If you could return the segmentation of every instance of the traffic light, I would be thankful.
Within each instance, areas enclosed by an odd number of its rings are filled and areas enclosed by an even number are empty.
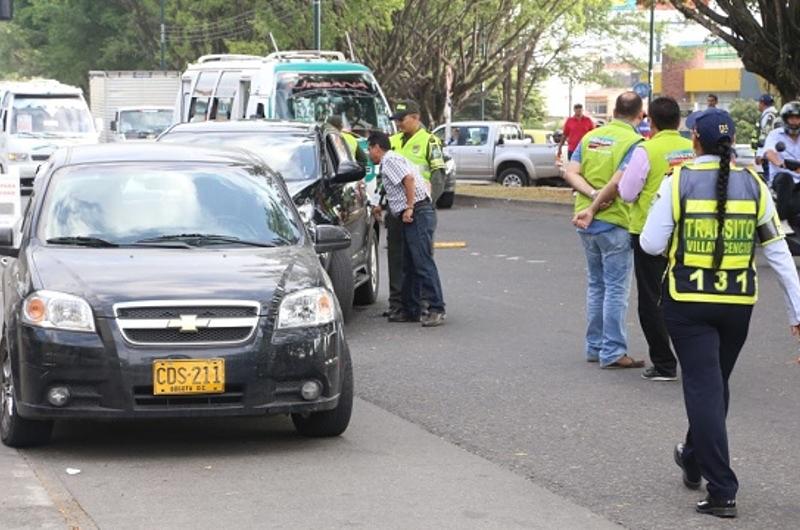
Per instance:
[[[13,12],[13,7],[12,0],[0,0],[0,20],[11,20]]]

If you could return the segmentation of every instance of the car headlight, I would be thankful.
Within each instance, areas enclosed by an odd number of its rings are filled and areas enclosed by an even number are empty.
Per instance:
[[[42,290],[33,293],[27,297],[23,303],[22,313],[23,321],[28,324],[40,327],[76,331],[95,332],[95,325],[91,308],[85,300],[76,296],[59,292]]]
[[[24,161],[28,160],[29,156],[27,153],[17,153],[11,152],[7,154],[9,161],[15,161],[19,162],[20,161]]]
[[[280,305],[276,327],[282,329],[304,327],[312,327],[327,324],[334,321],[336,317],[336,304],[333,294],[325,288],[312,288],[302,290],[286,295]]]

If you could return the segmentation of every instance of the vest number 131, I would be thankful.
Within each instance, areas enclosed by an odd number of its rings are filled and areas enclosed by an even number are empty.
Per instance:
[[[713,285],[714,289],[718,292],[727,292],[729,284],[729,275],[728,271],[715,271],[715,281]],[[689,280],[695,282],[697,291],[704,292],[704,269],[698,269],[689,276]],[[748,270],[744,270],[735,276],[735,281],[738,285],[742,294],[746,293],[748,286]]]

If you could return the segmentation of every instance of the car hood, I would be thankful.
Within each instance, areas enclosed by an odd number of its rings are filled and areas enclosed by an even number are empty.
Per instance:
[[[111,249],[39,247],[31,250],[30,258],[34,269],[33,288],[64,292],[80,296],[87,300],[99,317],[113,317],[113,305],[118,302],[156,300],[217,299],[254,300],[268,307],[277,289],[286,292],[327,284],[318,259],[310,247],[293,246],[261,249]]]
[[[304,191],[317,181],[317,179],[304,179],[306,180],[285,181],[286,186],[289,193],[291,197],[295,200],[302,195]]]

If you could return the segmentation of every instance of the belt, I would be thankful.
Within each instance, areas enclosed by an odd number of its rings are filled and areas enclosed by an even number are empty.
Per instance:
[[[429,197],[427,197],[423,199],[419,201],[418,201],[414,204],[414,208],[415,208],[431,204],[431,201]]]

